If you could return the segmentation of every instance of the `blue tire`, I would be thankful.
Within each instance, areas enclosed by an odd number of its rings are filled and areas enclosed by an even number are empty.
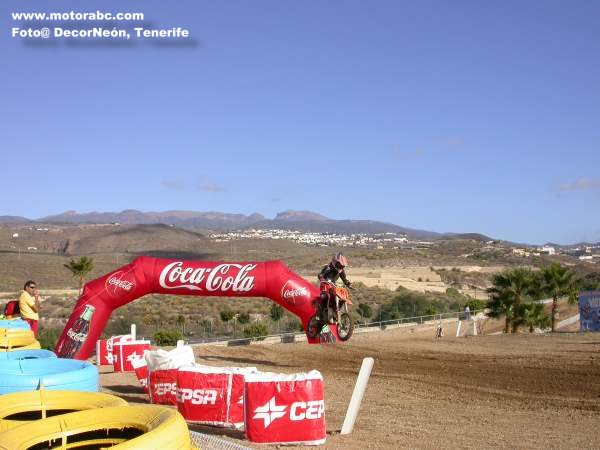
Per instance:
[[[52,351],[40,349],[28,349],[30,350],[5,351],[0,352],[0,361],[11,360],[39,359],[48,358],[56,358],[56,354]],[[0,366],[0,373],[2,370],[2,366]]]
[[[1,319],[0,322],[0,328],[19,329],[30,329],[30,328],[29,324],[25,321],[21,319],[15,319],[11,320],[5,319]]]
[[[37,390],[41,388],[49,390],[74,390],[95,392],[99,390],[99,376],[96,367],[89,362],[70,359],[52,358],[37,359],[7,360],[0,365],[0,394],[15,392]]]

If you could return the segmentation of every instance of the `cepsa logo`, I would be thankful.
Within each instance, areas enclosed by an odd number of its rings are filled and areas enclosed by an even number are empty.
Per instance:
[[[162,396],[168,394],[176,395],[177,388],[177,384],[178,383],[175,382],[171,383],[156,383],[153,390],[155,395]]]
[[[217,400],[218,393],[217,390],[211,389],[200,389],[179,388],[177,391],[177,403],[183,403],[187,401],[193,404],[198,405],[215,405]]]
[[[135,280],[132,273],[129,271],[117,271],[108,277],[106,281],[105,286],[106,290],[111,296],[116,297],[123,293],[122,291],[129,292],[135,288]]]
[[[301,401],[292,403],[289,409],[289,413],[287,411],[287,405],[277,405],[275,398],[274,396],[264,405],[260,406],[255,409],[253,419],[263,420],[264,428],[268,428],[274,421],[283,417],[289,414],[289,420],[292,421],[315,420],[322,418],[325,410],[324,405],[324,400],[316,400],[305,402]]]
[[[310,293],[307,287],[303,286],[299,286],[299,282],[292,280],[288,280],[282,288],[281,293],[281,297],[287,302],[293,305],[301,305],[305,303],[310,300]]]

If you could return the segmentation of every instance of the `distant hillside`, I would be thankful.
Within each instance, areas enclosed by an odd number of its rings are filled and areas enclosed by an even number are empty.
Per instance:
[[[264,220],[264,216],[257,214],[246,215],[215,212],[176,211],[156,212],[144,212],[131,209],[118,212],[110,212],[102,213],[96,212],[80,214],[72,211],[39,219],[40,222],[52,223],[107,224],[115,223],[126,224],[150,224],[155,223],[173,225],[183,228],[198,229],[214,229],[218,230],[243,228],[249,224]]]
[[[186,211],[144,212],[132,209],[119,212],[102,212],[80,213],[73,211],[67,211],[63,213],[40,218],[35,222],[42,223],[69,224],[118,224],[127,225],[160,224],[170,225],[189,230],[205,230],[226,231],[252,228],[257,229],[282,229],[309,232],[347,234],[368,234],[393,233],[406,234],[411,239],[419,239],[430,240],[459,238],[481,240],[491,240],[487,237],[476,233],[463,234],[455,233],[441,233],[409,228],[389,223],[370,220],[339,220],[331,219],[315,212],[288,210],[281,212],[273,219],[267,219],[263,215],[256,213],[250,215],[215,212],[206,212]],[[22,218],[12,219],[7,215],[7,220],[0,219],[0,223],[26,223],[30,219]]]
[[[204,255],[208,240],[205,236],[199,233],[163,224],[123,225],[106,225],[70,224],[57,226],[46,224],[39,227],[19,226],[18,231],[19,236],[18,240],[10,239],[11,233],[0,233],[0,251],[15,251],[19,242],[23,250],[30,248],[34,252],[69,256],[108,253],[146,254],[166,257],[170,256],[181,255],[192,258],[199,258]]]
[[[459,240],[468,239],[483,242],[491,241],[493,239],[485,235],[478,233],[448,233],[444,234],[444,239],[461,239]]]
[[[382,222],[363,220],[282,220],[275,219],[262,221],[251,225],[245,228],[273,229],[296,230],[306,232],[352,234],[366,233],[367,234],[392,233],[407,234],[410,238],[417,239],[439,239],[442,235],[438,233],[421,230],[416,230]]]
[[[0,216],[0,224],[21,224],[30,222],[30,219],[24,218],[26,217],[14,216]]]

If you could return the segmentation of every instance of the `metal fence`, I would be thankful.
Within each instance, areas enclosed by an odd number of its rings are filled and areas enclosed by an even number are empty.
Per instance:
[[[468,315],[464,312],[454,312],[401,318],[376,322],[355,322],[355,331],[359,332],[363,329],[371,329],[376,328],[383,330],[390,326],[399,326],[403,324],[421,325],[425,323],[451,319],[460,320],[466,320],[471,319],[479,313],[485,313],[487,310],[476,310],[469,313]],[[283,333],[263,336],[255,338],[234,338],[211,341],[208,342],[204,341],[186,340],[186,344],[195,344],[210,345],[210,344],[235,346],[236,345],[245,345],[249,344],[253,341],[262,341],[288,343],[298,342],[305,339],[305,332],[299,332],[291,333]]]
[[[485,310],[476,310],[469,313],[461,312],[453,312],[419,316],[401,318],[375,322],[355,322],[355,329],[376,327],[383,329],[390,325],[398,325],[411,323],[420,325],[429,322],[451,319],[462,320],[469,320],[479,313],[485,313]]]
[[[190,431],[191,438],[194,445],[203,450],[250,450],[250,448],[225,439],[220,438],[216,436],[192,431]]]

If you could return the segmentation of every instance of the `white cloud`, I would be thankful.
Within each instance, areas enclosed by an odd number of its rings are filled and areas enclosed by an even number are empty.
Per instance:
[[[560,184],[559,186],[559,190],[564,191],[587,190],[591,190],[600,188],[600,179],[595,178],[591,178],[581,177],[573,182]]]
[[[198,189],[205,192],[213,192],[211,193],[223,192],[227,190],[222,186],[215,183],[204,183],[206,184],[201,184],[197,186]]]
[[[186,187],[185,183],[177,181],[171,180],[164,180],[159,184],[164,188],[173,190],[182,191],[186,189]]]

